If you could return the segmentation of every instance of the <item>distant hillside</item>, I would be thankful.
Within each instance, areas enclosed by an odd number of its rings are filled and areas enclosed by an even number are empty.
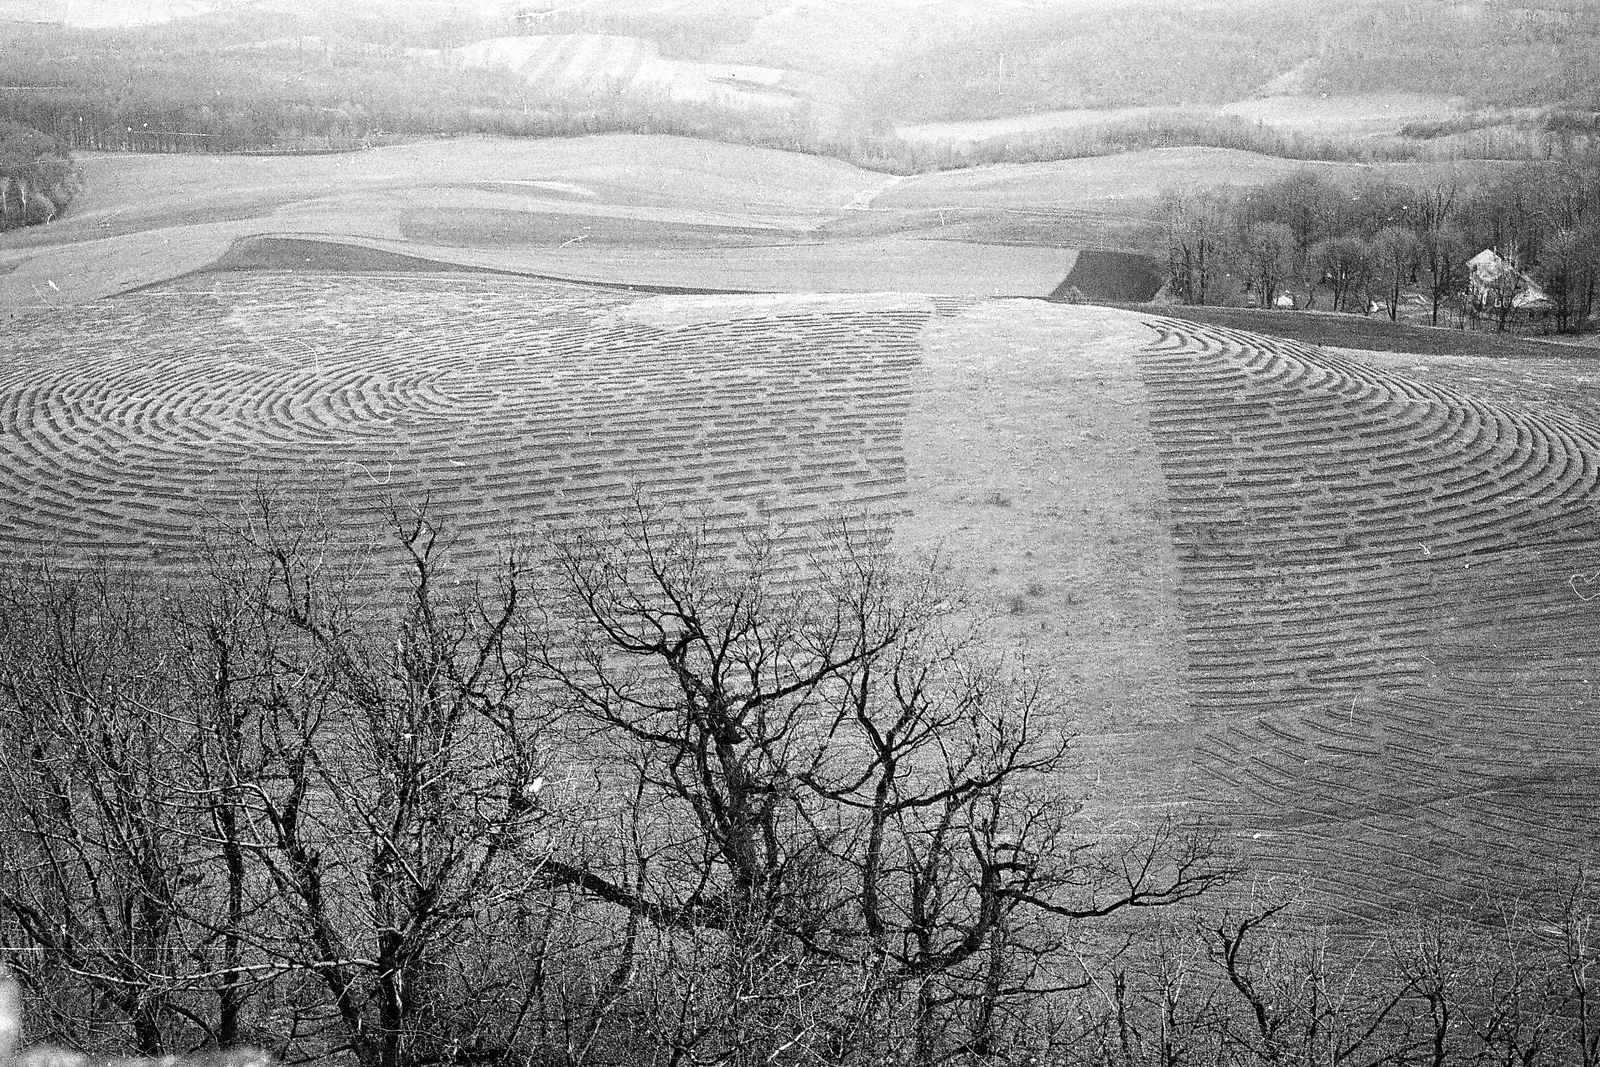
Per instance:
[[[876,109],[903,122],[998,118],[1063,108],[1221,104],[1288,89],[1334,93],[1406,92],[1451,95],[1484,106],[1566,105],[1600,107],[1600,67],[1593,60],[1600,43],[1600,9],[1552,0],[1544,6],[1416,0],[1402,5],[1384,0],[1246,0],[1229,4],[1175,5],[1157,0],[1102,7],[1069,4],[1015,13],[1006,19],[929,31],[917,44],[872,72],[869,93]]]
[[[792,109],[828,94],[828,87],[821,78],[777,68],[742,64],[697,62],[665,58],[656,42],[636,36],[584,33],[498,37],[476,42],[441,54],[444,61],[476,68],[508,69],[534,89],[548,93],[624,93],[655,94],[670,100],[715,104],[738,109]]]
[[[464,0],[370,0],[350,9],[300,0],[216,4],[157,0],[55,7],[55,0],[0,0],[0,17],[33,21],[6,23],[0,116],[41,129],[78,149],[227,152],[334,151],[415,138],[487,134],[540,137],[607,132],[668,133],[837,156],[870,168],[901,173],[1194,145],[1241,149],[1300,159],[1527,158],[1591,143],[1600,101],[1600,18],[1574,0],[1450,3],[1441,0],[1231,0],[1188,5],[1171,0],[792,0],[670,0],[588,0],[581,4],[469,4]],[[999,121],[1006,130],[952,129],[952,124]],[[106,11],[127,14],[124,26],[99,19]]]
[[[156,24],[207,13],[223,5],[209,0],[0,0],[0,22],[9,21],[55,23],[83,28]]]

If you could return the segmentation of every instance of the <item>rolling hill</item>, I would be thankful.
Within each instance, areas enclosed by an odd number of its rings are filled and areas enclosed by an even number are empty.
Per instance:
[[[599,281],[755,291],[923,291],[960,295],[1047,295],[1073,266],[1073,243],[1014,248],[1001,231],[982,226],[945,234],[935,212],[876,211],[876,198],[893,180],[831,159],[673,137],[606,136],[532,141],[480,139],[398,146],[342,155],[271,157],[81,155],[86,192],[57,224],[0,237],[0,313],[96,298],[159,282],[210,264],[238,240],[265,235],[339,235],[473,265]]]
[[[262,485],[318,494],[351,516],[350,544],[381,498],[427,495],[457,535],[457,561],[487,562],[510,535],[602,512],[640,487],[728,530],[763,515],[800,542],[838,510],[888,515],[906,551],[934,551],[996,606],[996,630],[1041,650],[1065,681],[1083,760],[1061,788],[1094,797],[1086,815],[1103,826],[1178,811],[1205,818],[1248,849],[1257,871],[1316,884],[1329,914],[1362,921],[1418,901],[1515,892],[1553,864],[1589,856],[1599,584],[1600,387],[1566,360],[1518,363],[1460,357],[1359,358],[1222,328],[1103,308],[904,294],[660,295],[433,265],[424,257],[304,238],[245,246],[223,265],[109,299],[18,313],[0,346],[0,557],[16,565],[44,551],[172,571],[190,565],[200,529],[228,518]]]

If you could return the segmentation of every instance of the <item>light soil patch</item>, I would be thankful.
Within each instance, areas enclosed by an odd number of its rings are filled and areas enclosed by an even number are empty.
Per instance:
[[[985,207],[1035,211],[1079,207],[1100,201],[1155,197],[1165,188],[1184,185],[1257,184],[1276,178],[1305,164],[1238,150],[1202,148],[1176,148],[1141,151],[1112,156],[1023,164],[1002,164],[920,176],[885,191],[874,204],[881,208]]]
[[[397,191],[389,195],[391,204],[400,208],[408,225],[447,227],[467,235],[481,233],[484,247],[495,247],[494,221],[524,215],[533,220],[563,215],[572,225],[595,219],[602,224],[633,222],[642,223],[639,243],[650,244],[649,225],[770,231],[777,239],[814,232],[828,216],[815,214],[789,215],[768,213],[723,211],[621,202],[585,204],[469,189],[436,186]]]
[[[663,207],[731,214],[815,214],[835,209],[881,184],[883,177],[839,161],[793,153],[668,136],[605,135],[588,137],[537,139],[465,138],[442,142],[423,142],[334,155],[264,157],[82,153],[86,190],[66,219],[48,228],[58,235],[127,214],[149,225],[229,203],[267,206],[363,191],[456,186],[490,182],[523,182],[530,195],[547,194],[552,200],[571,201],[574,186],[587,198],[614,205]]]
[[[1317,136],[1380,136],[1398,134],[1405,125],[1416,122],[1445,121],[1467,114],[1465,99],[1450,96],[1406,93],[1325,96],[1275,95],[1231,103],[1219,109],[1221,113],[1263,123],[1274,128]]]
[[[965,145],[998,138],[1098,127],[1109,124],[1172,114],[1178,109],[1154,107],[1121,107],[1117,108],[1075,108],[993,119],[923,123],[897,127],[896,136],[913,143]]]
[[[586,247],[581,243],[564,248],[530,250],[496,256],[474,255],[484,264],[594,282],[757,292],[860,292],[895,291],[973,297],[1046,297],[1071,268],[1075,253],[1069,250],[986,245],[894,238],[877,240],[821,242],[759,247],[669,248]]]
[[[1194,727],[1183,678],[1185,658],[1167,501],[1149,425],[1149,409],[1133,355],[1152,336],[1135,315],[1110,310],[1025,303],[983,303],[928,325],[905,432],[909,512],[897,534],[910,551],[938,554],[959,578],[997,607],[993,628],[1000,644],[1036,649],[1063,684],[1068,706],[1062,709],[1080,732],[1079,764],[1062,789],[1087,796],[1094,815],[1140,819],[1180,806],[1189,799]]]

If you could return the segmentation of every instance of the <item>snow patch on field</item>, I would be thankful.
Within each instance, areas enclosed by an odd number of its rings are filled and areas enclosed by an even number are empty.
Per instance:
[[[933,313],[933,301],[927,296],[894,293],[842,294],[796,293],[798,294],[674,296],[643,299],[617,308],[610,313],[607,323],[679,327],[801,313],[858,314],[920,312]]]
[[[517,73],[530,85],[554,91],[608,91],[620,89],[664,94],[676,100],[749,109],[793,107],[818,95],[819,79],[779,68],[736,64],[694,63],[663,58],[654,42],[628,35],[570,34],[491,38],[451,51],[452,61],[475,67],[505,67]]]

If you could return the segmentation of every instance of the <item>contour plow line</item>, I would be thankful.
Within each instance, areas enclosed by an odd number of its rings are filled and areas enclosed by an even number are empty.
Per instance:
[[[1507,889],[1539,875],[1541,862],[1583,843],[1570,813],[1600,799],[1595,773],[1600,733],[1591,726],[1600,660],[1600,596],[1585,598],[1576,578],[1600,566],[1595,516],[1600,430],[1579,420],[1535,414],[1380,370],[1291,342],[1160,318],[1149,322],[1157,337],[1138,357],[1152,401],[1154,435],[1171,497],[1192,693],[1203,726],[1197,759],[1206,801],[1224,821],[1257,834],[1263,868],[1320,880],[1334,910],[1366,915],[1430,893],[1470,897],[1493,883]],[[1496,811],[1545,811],[1543,834],[1520,849]]]

